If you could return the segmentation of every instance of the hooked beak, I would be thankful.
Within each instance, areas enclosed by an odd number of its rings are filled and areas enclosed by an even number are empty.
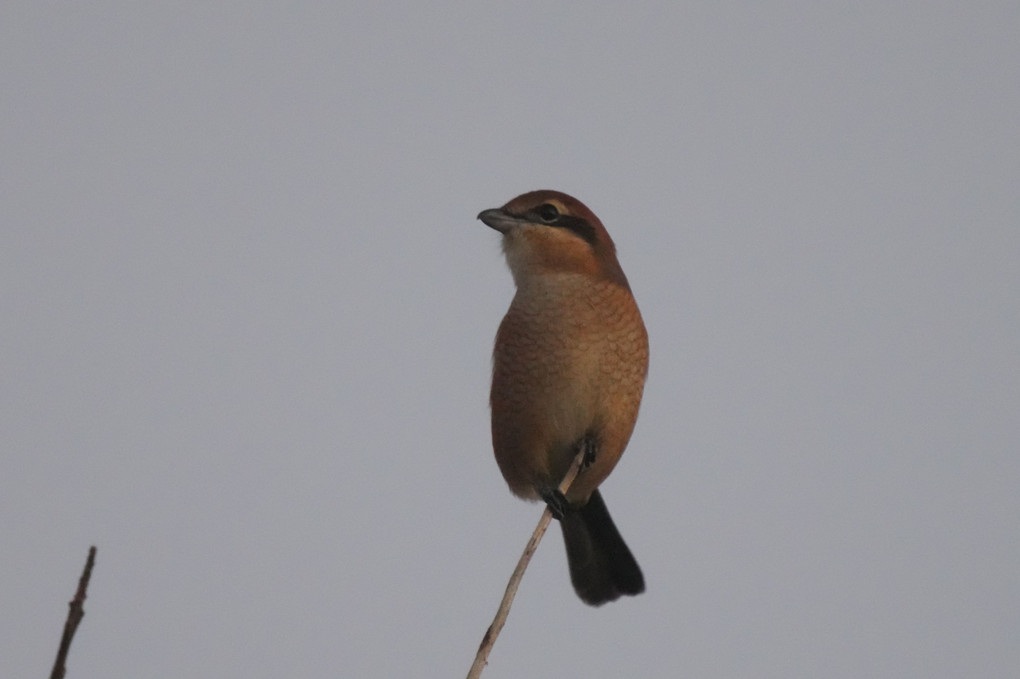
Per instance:
[[[484,210],[478,214],[477,218],[490,227],[504,234],[510,231],[520,223],[520,220],[509,215],[500,208],[489,209]]]

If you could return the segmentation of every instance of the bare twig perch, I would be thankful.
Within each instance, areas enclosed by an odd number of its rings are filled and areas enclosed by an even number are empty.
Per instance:
[[[66,659],[72,639],[81,620],[84,616],[83,603],[86,597],[86,592],[95,560],[96,546],[91,546],[89,552],[87,561],[79,581],[78,587],[74,597],[69,603],[69,613],[67,618],[55,663],[51,675],[51,679],[63,679],[66,672]]]
[[[488,656],[508,616],[511,605],[524,573],[544,534],[552,518],[551,510],[546,507],[512,574],[494,619],[487,630],[479,647],[474,661],[466,679],[478,679],[487,662]],[[586,450],[584,446],[576,456],[558,488],[560,492],[565,494],[578,474],[585,458]]]

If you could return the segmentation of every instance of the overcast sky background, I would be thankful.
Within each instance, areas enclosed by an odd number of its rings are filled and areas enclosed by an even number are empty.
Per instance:
[[[1020,4],[1015,2],[627,3],[601,7],[544,1],[501,4],[442,2],[202,3],[4,2],[0,21],[0,676],[47,675],[89,544],[99,548],[84,619],[71,650],[68,677],[463,677],[541,508],[511,497],[491,456],[487,404],[491,341],[514,290],[497,239],[474,215],[530,189],[553,188],[576,195],[600,216],[614,238],[651,335],[652,363],[641,416],[630,446],[603,494],[647,577],[647,594],[592,610],[572,593],[558,529],[540,547],[483,677],[1011,677],[1020,665]]]

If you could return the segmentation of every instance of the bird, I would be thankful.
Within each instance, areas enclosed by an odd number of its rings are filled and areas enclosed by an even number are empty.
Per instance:
[[[614,242],[597,216],[579,200],[559,191],[541,190],[522,194],[501,207],[480,211],[477,219],[502,234],[502,249],[517,290],[497,331],[494,347],[490,398],[492,443],[496,461],[512,494],[527,500],[544,500],[562,528],[572,586],[582,601],[593,606],[645,591],[643,573],[615,525],[598,488],[618,463],[636,424],[648,367],[648,335],[627,279],[617,259]],[[557,489],[575,457],[584,451],[584,465],[565,495]]]

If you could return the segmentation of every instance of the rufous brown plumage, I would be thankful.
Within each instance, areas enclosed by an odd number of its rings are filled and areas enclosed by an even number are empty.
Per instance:
[[[582,601],[595,605],[644,591],[643,574],[614,524],[597,489],[615,467],[628,442],[636,422],[648,365],[648,340],[644,325],[626,277],[618,262],[613,241],[599,219],[583,203],[563,193],[545,190],[523,194],[500,208],[482,211],[478,219],[503,234],[503,248],[517,291],[496,335],[491,393],[492,437],[496,461],[513,494],[528,499],[545,499],[561,522],[572,582]],[[580,450],[587,452],[585,466],[563,498],[555,489]]]

